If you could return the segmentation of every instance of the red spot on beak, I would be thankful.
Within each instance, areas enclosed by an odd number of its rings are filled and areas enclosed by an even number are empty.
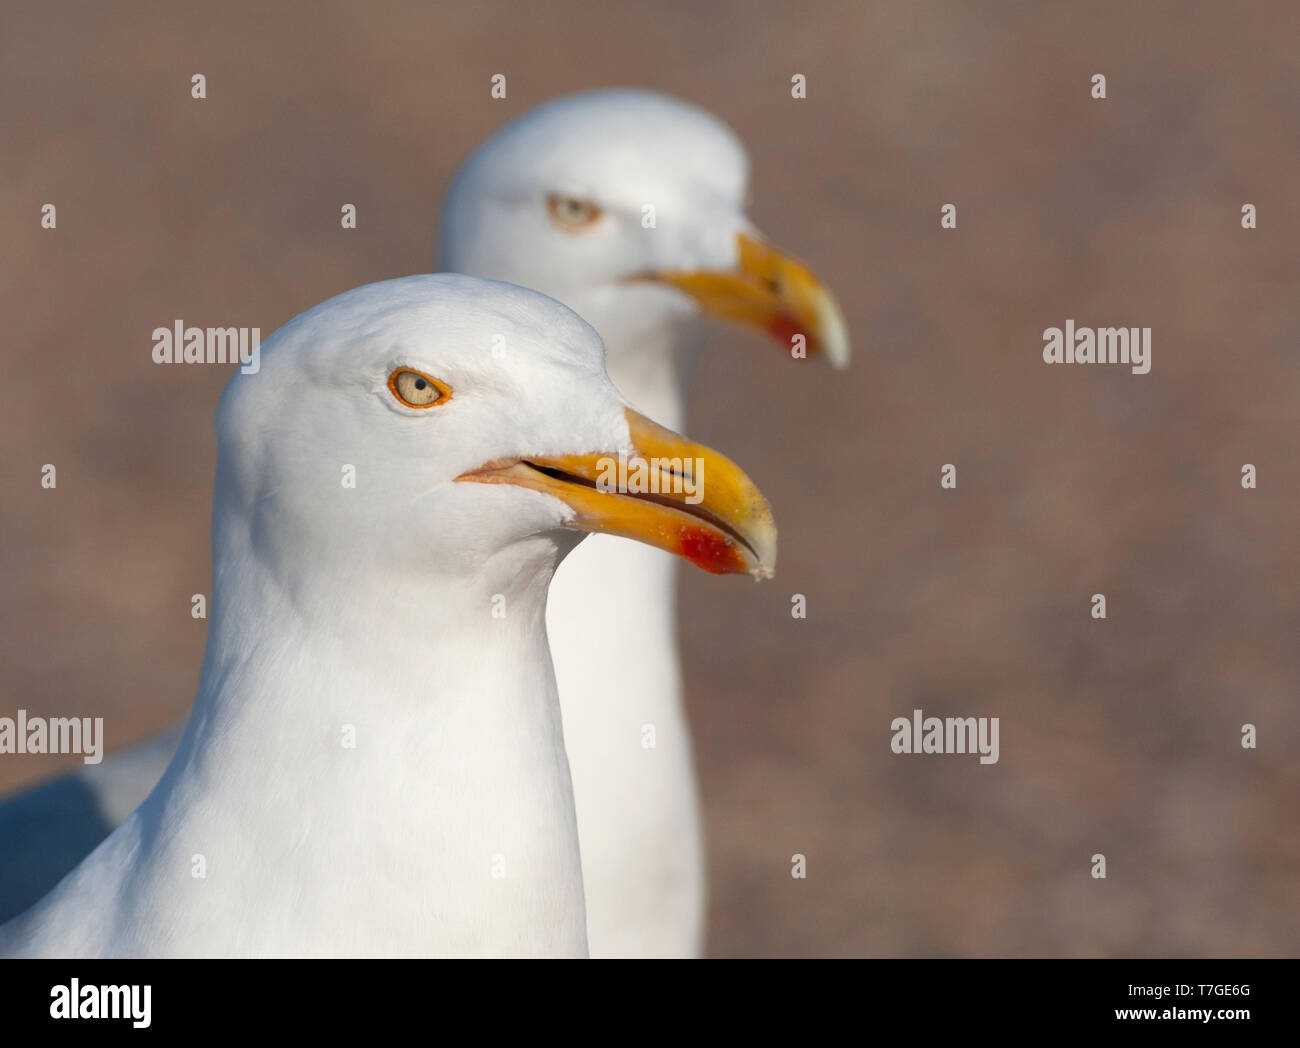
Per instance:
[[[683,527],[680,538],[680,555],[697,566],[711,573],[718,574],[734,573],[743,569],[743,558],[738,549],[723,535],[712,528]]]
[[[788,349],[795,335],[804,334],[793,318],[785,315],[781,315],[773,318],[767,325],[767,331],[777,340],[785,344]],[[805,335],[808,349],[812,350],[814,341],[810,336]]]

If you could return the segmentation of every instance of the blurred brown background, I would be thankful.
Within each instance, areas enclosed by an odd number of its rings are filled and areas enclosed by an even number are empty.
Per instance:
[[[782,531],[781,573],[764,587],[685,575],[682,639],[709,829],[712,952],[721,955],[1290,955],[1300,946],[1300,778],[1297,405],[1300,394],[1296,178],[1300,157],[1296,4],[475,3],[79,4],[23,1],[0,12],[0,169],[6,229],[0,276],[5,381],[0,384],[0,714],[103,715],[112,750],[164,727],[188,710],[205,640],[188,598],[209,588],[208,526],[220,368],[161,368],[150,363],[151,329],[174,321],[275,328],[312,304],[357,284],[430,269],[440,195],[465,152],[510,117],[558,94],[609,84],[652,87],[708,107],[737,129],[754,159],[754,219],[779,244],[803,256],[842,297],[858,354],[841,377],[739,332],[719,332],[696,378],[689,432],[739,459],[772,499]],[[1000,716],[1002,760],[891,755],[889,721],[918,707],[930,714]],[[1152,327],[1153,372],[1043,365],[1042,330],[1065,323]],[[0,757],[0,791],[57,771],[54,757]],[[359,229],[340,230],[341,203],[358,205]],[[508,100],[489,99],[490,75],[508,75]],[[808,621],[790,619],[792,592],[808,595]],[[939,468],[957,464],[959,489],[940,490]],[[939,208],[956,203],[959,228],[940,230]],[[1109,619],[1089,617],[1092,593],[1107,594]],[[1242,723],[1258,725],[1259,749],[1240,748]],[[39,228],[44,202],[58,205],[57,231]],[[808,99],[790,100],[793,72],[808,76]],[[789,877],[792,853],[808,855],[808,879]],[[192,73],[207,75],[208,100],[190,99]],[[1244,462],[1258,466],[1259,490],[1241,490]],[[38,486],[45,462],[58,465],[58,490]],[[1106,853],[1109,878],[1088,876],[1093,853]],[[1108,76],[1108,100],[1089,97],[1095,72]],[[1240,228],[1245,202],[1257,205],[1259,229]]]

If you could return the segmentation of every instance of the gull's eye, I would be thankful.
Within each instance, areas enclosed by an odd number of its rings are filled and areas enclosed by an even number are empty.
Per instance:
[[[408,368],[398,368],[391,373],[388,380],[388,388],[401,403],[411,408],[427,408],[439,405],[451,399],[452,391],[450,386],[422,372]]]
[[[548,197],[547,205],[551,218],[559,225],[568,231],[574,231],[593,225],[602,214],[601,210],[594,202],[581,198],[558,194],[554,194]]]

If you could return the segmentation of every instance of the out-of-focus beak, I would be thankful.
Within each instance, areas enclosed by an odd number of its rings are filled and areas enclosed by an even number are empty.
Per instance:
[[[737,236],[739,260],[735,271],[662,271],[637,278],[663,282],[682,291],[698,301],[704,312],[717,318],[766,331],[788,347],[795,334],[805,335],[809,355],[822,354],[836,368],[846,367],[850,357],[850,345],[844,317],[833,295],[806,266],[774,249],[765,241],[741,232]]]
[[[768,503],[747,475],[725,456],[666,429],[629,408],[625,409],[633,451],[496,460],[456,478],[460,481],[515,484],[556,497],[575,512],[569,528],[636,539],[679,556],[713,574],[747,573],[758,579],[772,577],[776,554],[776,530]]]

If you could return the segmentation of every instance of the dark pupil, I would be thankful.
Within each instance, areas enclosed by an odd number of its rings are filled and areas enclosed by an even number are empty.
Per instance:
[[[422,378],[416,378],[414,385],[417,390],[423,390],[426,388],[427,384],[426,380]]]

